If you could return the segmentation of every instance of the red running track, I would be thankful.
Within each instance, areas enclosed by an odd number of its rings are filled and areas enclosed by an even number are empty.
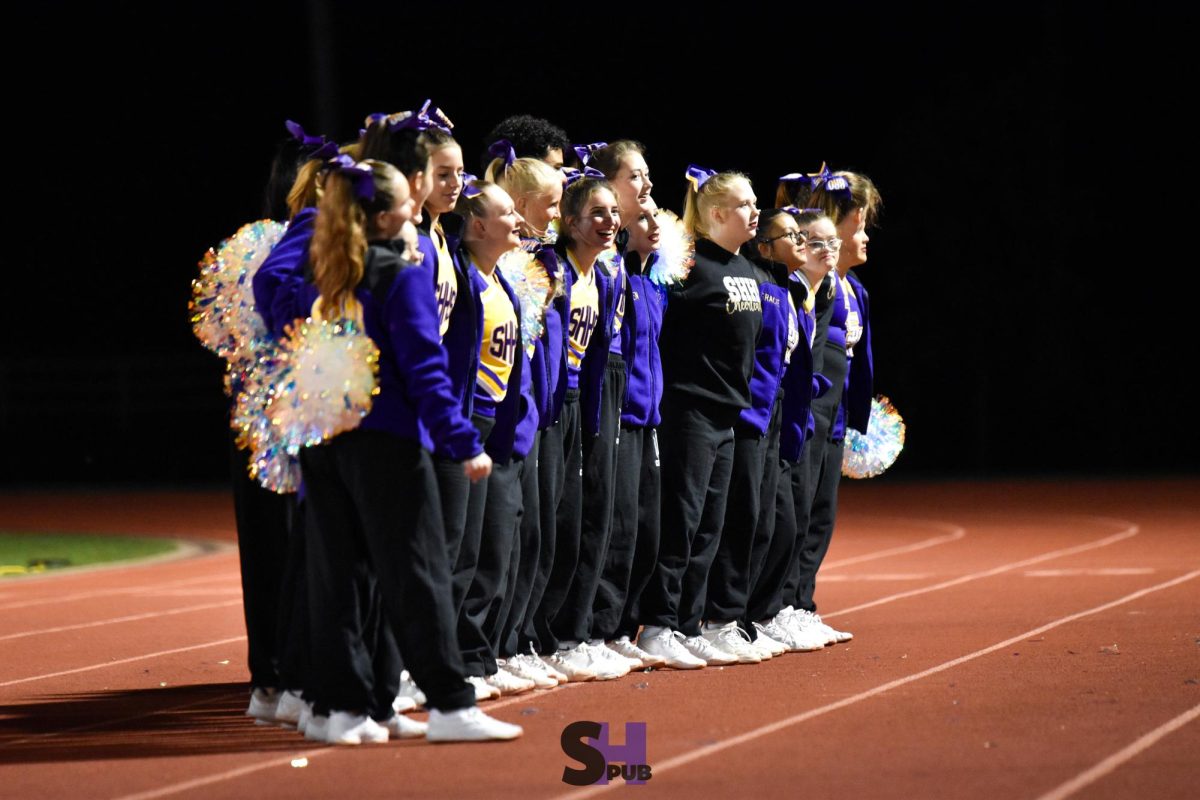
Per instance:
[[[654,670],[607,683],[573,685],[489,703],[496,716],[524,724],[527,736],[514,743],[434,746],[413,742],[345,749],[311,746],[293,732],[255,726],[245,718],[245,658],[236,552],[227,544],[185,559],[0,581],[0,798],[174,798],[469,797],[542,798],[623,795],[641,798],[786,797],[1191,798],[1200,782],[1200,489],[1200,480],[1147,482],[867,484],[844,485],[841,520],[818,589],[824,617],[856,634],[854,642],[812,654],[791,654],[760,665],[681,673]],[[217,492],[0,496],[0,528],[116,532],[233,541],[230,498]],[[571,787],[561,781],[563,767],[580,767],[560,750],[560,733],[568,723],[646,721],[651,779],[645,786]]]

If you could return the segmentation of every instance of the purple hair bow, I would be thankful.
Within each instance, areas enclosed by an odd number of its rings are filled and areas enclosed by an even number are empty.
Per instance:
[[[291,120],[286,120],[285,125],[290,135],[300,143],[301,150],[307,153],[310,159],[324,160],[338,155],[338,148],[336,143],[330,141],[324,136],[308,136],[300,124]]]
[[[809,176],[812,181],[811,185],[815,189],[823,183],[825,191],[832,194],[839,194],[849,198],[850,196],[850,184],[847,178],[843,176],[834,174],[831,170],[828,169],[827,164],[823,162],[821,169],[818,173]]]
[[[813,177],[809,175],[802,173],[793,172],[779,177],[778,180],[781,182],[791,182],[803,184],[811,188],[813,185]]]
[[[505,170],[511,167],[516,158],[516,153],[510,141],[506,139],[499,139],[488,148],[488,153],[494,158],[499,158],[503,159]]]
[[[463,172],[462,178],[464,182],[464,186],[462,190],[462,195],[469,198],[475,197],[482,193],[482,190],[475,185],[478,177],[470,173]]]
[[[582,164],[587,165],[595,152],[608,146],[607,142],[597,142],[592,144],[580,145],[574,145],[573,149]]]
[[[699,192],[702,186],[711,178],[717,174],[716,170],[711,170],[690,164],[687,169],[685,177],[691,182],[695,190]]]
[[[370,165],[365,163],[356,163],[350,156],[343,154],[331,159],[325,165],[325,169],[344,175],[349,178],[354,185],[356,194],[360,199],[369,201],[375,198],[375,184],[373,171]]]
[[[586,166],[582,171],[569,167],[565,167],[561,170],[564,176],[564,186],[568,187],[577,181],[585,178],[602,179],[606,178],[601,171],[591,167]]]
[[[791,205],[783,206],[782,210],[794,215],[798,215],[808,213],[824,213],[823,209],[817,208],[801,208]]]

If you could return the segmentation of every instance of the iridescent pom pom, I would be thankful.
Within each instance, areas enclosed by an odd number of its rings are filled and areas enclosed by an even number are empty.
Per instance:
[[[534,254],[522,249],[516,249],[502,255],[497,263],[497,268],[512,288],[521,305],[521,320],[522,342],[527,349],[540,338],[544,330],[544,317],[550,294],[552,283],[542,263],[535,258]]]
[[[659,209],[656,214],[660,227],[659,248],[649,272],[649,279],[655,284],[661,287],[682,283],[687,277],[694,263],[695,247],[693,237],[686,232],[682,221],[670,209]]]
[[[302,447],[319,444],[345,431],[356,428],[370,410],[374,397],[379,391],[377,378],[379,350],[358,323],[345,319],[332,322],[309,318],[289,329],[287,337],[280,343],[281,360],[285,362],[277,381],[277,388],[266,409],[271,426],[277,430],[287,454],[296,455]]]
[[[278,346],[269,342],[259,349],[256,359],[251,362],[242,362],[247,365],[238,375],[239,390],[236,397],[231,423],[237,435],[237,447],[251,451],[249,474],[265,488],[278,493],[294,492],[298,489],[300,481],[299,459],[288,452],[280,429],[272,425],[266,410],[278,392],[286,363]]]
[[[851,428],[847,428],[842,469],[842,475],[857,479],[874,477],[881,474],[893,464],[904,446],[906,429],[903,419],[887,397],[881,395],[872,400],[868,424],[868,433],[862,434]]]
[[[266,334],[262,319],[256,312],[252,289],[252,279],[258,268],[286,230],[287,225],[268,220],[261,220],[243,226],[215,250],[209,250],[200,262],[200,274],[194,282],[189,309],[194,332],[205,347],[230,361],[253,358],[253,353]]]

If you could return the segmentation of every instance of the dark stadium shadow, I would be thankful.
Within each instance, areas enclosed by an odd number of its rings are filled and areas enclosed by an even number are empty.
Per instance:
[[[294,731],[272,726],[260,726],[244,714],[248,699],[245,683],[226,683],[136,690],[52,695],[26,703],[0,705],[0,765],[247,752],[289,752],[317,747]]]

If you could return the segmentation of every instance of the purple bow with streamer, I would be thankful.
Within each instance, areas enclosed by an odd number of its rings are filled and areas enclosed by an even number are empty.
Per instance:
[[[355,162],[349,155],[341,154],[326,162],[325,169],[344,175],[349,178],[354,185],[356,194],[360,199],[369,201],[375,198],[375,184],[373,170],[369,164]]]
[[[338,148],[336,143],[330,141],[324,136],[308,136],[300,124],[291,120],[286,120],[285,125],[290,135],[300,143],[301,150],[307,153],[310,159],[324,160],[338,156]]]
[[[711,178],[717,174],[716,170],[707,169],[693,164],[689,164],[685,176],[688,181],[692,183],[695,191],[699,192],[703,185]]]
[[[811,188],[814,184],[812,176],[801,173],[794,172],[783,175],[777,179],[781,182],[791,182],[803,184]]]
[[[826,192],[840,195],[847,199],[851,198],[850,182],[843,176],[834,174],[824,161],[819,172],[808,176],[811,180],[811,186],[815,189],[823,183]]]
[[[570,186],[574,183],[584,178],[605,179],[605,175],[600,171],[591,167],[586,166],[582,171],[569,167],[565,167],[561,170],[564,176],[564,188]]]
[[[582,164],[587,165],[595,152],[608,146],[607,142],[595,142],[595,143],[583,145],[574,145],[573,149]]]
[[[516,153],[510,141],[506,139],[499,139],[488,148],[488,153],[494,158],[499,158],[503,159],[504,167],[506,171],[511,166],[516,159]]]
[[[475,185],[478,178],[476,175],[464,172],[462,178],[464,182],[464,186],[462,190],[462,195],[469,198],[477,197],[483,191]]]
[[[801,208],[791,205],[783,207],[781,210],[796,215],[808,213],[824,213],[823,209],[817,208]]]

